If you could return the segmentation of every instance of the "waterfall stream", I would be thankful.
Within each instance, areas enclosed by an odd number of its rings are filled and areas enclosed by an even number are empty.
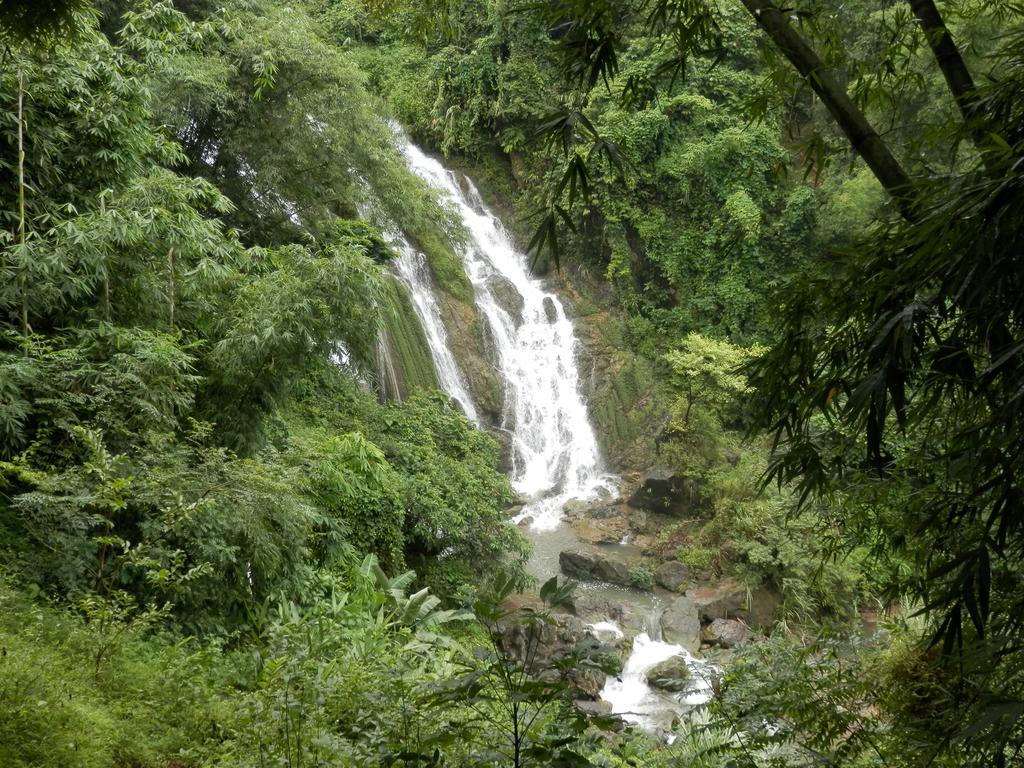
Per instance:
[[[474,290],[477,309],[486,320],[495,352],[495,363],[504,388],[504,410],[501,427],[510,435],[512,444],[512,486],[527,502],[516,520],[529,519],[534,540],[560,539],[567,529],[560,528],[564,505],[571,500],[613,499],[617,494],[616,478],[604,472],[596,439],[581,391],[575,330],[558,295],[546,289],[542,281],[530,274],[527,256],[518,250],[498,218],[489,210],[471,181],[457,175],[418,148],[396,129],[398,145],[409,168],[438,192],[444,204],[451,206],[466,228],[469,238],[459,254]],[[647,729],[666,731],[674,716],[706,702],[710,696],[709,665],[675,645],[660,640],[660,609],[646,630],[636,636],[621,675],[608,678],[600,696],[612,705],[612,711]],[[477,420],[472,401],[448,345],[426,259],[403,238],[388,235],[401,246],[395,268],[409,290],[431,349],[441,387],[462,404],[469,417]],[[656,663],[681,655],[693,673],[693,682],[684,693],[672,694],[651,689],[645,675]],[[601,621],[590,626],[594,635],[622,638],[624,633],[613,622]]]
[[[399,252],[398,258],[393,262],[398,276],[406,285],[415,312],[419,320],[427,340],[438,382],[442,390],[459,403],[466,416],[479,426],[480,422],[476,409],[459,367],[451,351],[425,255],[415,249],[401,233],[387,231],[385,235],[395,244]]]
[[[512,439],[512,486],[527,502],[519,518],[530,518],[533,531],[553,530],[560,524],[564,504],[573,499],[589,500],[617,494],[613,478],[603,472],[597,441],[582,397],[576,355],[578,345],[574,329],[557,294],[545,289],[542,281],[530,274],[527,257],[518,250],[498,218],[490,211],[468,179],[463,190],[455,174],[407,140],[400,138],[400,149],[410,169],[438,191],[446,204],[453,206],[470,236],[460,255],[472,285],[478,309],[486,320],[496,352],[496,362],[504,389],[503,427]]]

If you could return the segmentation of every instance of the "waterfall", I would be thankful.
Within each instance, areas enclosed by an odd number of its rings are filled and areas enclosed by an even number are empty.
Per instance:
[[[425,255],[416,250],[401,233],[388,231],[384,233],[397,247],[399,254],[393,263],[398,277],[407,287],[413,307],[427,340],[438,382],[442,390],[459,403],[466,416],[479,426],[480,420],[459,367],[451,351]]]
[[[461,179],[406,139],[396,126],[398,145],[410,169],[434,188],[463,222],[469,237],[459,252],[474,291],[477,309],[486,320],[496,354],[496,364],[504,389],[503,428],[512,436],[512,485],[528,501],[518,519],[530,517],[533,531],[551,531],[560,525],[563,506],[572,499],[588,500],[617,494],[613,477],[603,473],[596,439],[584,402],[576,356],[578,341],[560,298],[530,273],[526,256],[517,250],[510,236],[468,179]],[[647,729],[668,731],[672,718],[710,700],[712,665],[661,639],[660,606],[654,605],[646,618],[645,629],[633,639],[632,649],[620,675],[608,678],[600,696],[611,704],[613,712]],[[451,359],[423,255],[408,246],[395,266],[410,288],[438,367],[439,384],[454,397],[465,390],[456,364],[450,361],[454,379],[444,379],[440,358]],[[657,663],[680,656],[692,672],[692,680],[684,691],[674,694],[650,688],[646,675]],[[591,632],[604,641],[620,642],[625,634],[615,623],[605,620],[590,625]],[[436,323],[439,333],[432,333],[427,322]],[[425,301],[422,310],[417,294]]]
[[[560,524],[563,505],[571,499],[589,500],[616,494],[613,479],[602,472],[598,446],[580,390],[580,379],[576,357],[578,344],[573,327],[557,294],[546,290],[541,280],[531,276],[526,256],[516,249],[510,236],[468,180],[464,191],[453,173],[400,135],[399,147],[410,169],[434,188],[463,221],[470,238],[460,254],[474,291],[477,307],[486,320],[496,351],[496,363],[504,388],[503,428],[510,434],[512,445],[512,485],[527,501],[520,518],[531,517],[533,530],[552,530]]]

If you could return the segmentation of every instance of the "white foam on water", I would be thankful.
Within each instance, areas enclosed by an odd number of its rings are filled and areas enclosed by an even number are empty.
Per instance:
[[[609,676],[599,696],[612,705],[612,713],[645,728],[653,729],[667,712],[681,712],[707,703],[713,695],[711,676],[714,669],[708,662],[694,657],[679,645],[652,639],[645,631],[634,638],[632,652],[623,667],[621,674],[616,677]],[[672,694],[655,690],[648,685],[646,675],[654,666],[677,656],[683,656],[691,674],[690,686],[681,694]]]

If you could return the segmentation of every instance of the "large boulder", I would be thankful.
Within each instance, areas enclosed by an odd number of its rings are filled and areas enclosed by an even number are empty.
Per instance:
[[[573,549],[560,552],[559,561],[561,569],[567,576],[583,579],[594,579],[625,586],[631,585],[630,564],[612,555],[593,550]]]
[[[606,499],[585,500],[577,499],[571,499],[564,504],[562,510],[564,518],[570,521],[582,519],[600,519],[623,516],[626,510],[618,504],[611,503]]]
[[[672,592],[684,592],[683,587],[691,581],[689,570],[685,565],[677,561],[667,561],[658,566],[654,574],[655,583]]]
[[[651,667],[646,674],[647,681],[650,686],[671,692],[681,692],[687,689],[691,677],[691,673],[684,656],[676,655]]]
[[[607,644],[618,645],[624,641],[626,635],[631,637],[644,630],[647,614],[646,610],[639,610],[635,604],[627,601],[620,602],[586,591],[577,591],[573,598],[573,607],[576,615],[586,623],[591,631]],[[624,636],[614,640],[603,632],[593,630],[592,624],[613,623]]]
[[[668,642],[677,644],[693,654],[699,650],[701,642],[701,625],[698,611],[693,601],[687,597],[679,597],[664,612],[661,617],[661,628],[663,638]]]
[[[530,673],[536,674],[548,667],[553,661],[575,651],[580,642],[588,636],[588,629],[582,621],[573,615],[555,614],[550,622],[541,622],[530,624],[517,621],[518,614],[514,612],[507,619],[500,622],[497,627],[501,650],[508,656],[522,663],[530,663]]]
[[[609,702],[602,700],[596,700],[578,699],[573,702],[576,709],[580,712],[588,716],[606,716],[612,714],[612,706]]]
[[[524,299],[513,284],[506,278],[498,274],[491,274],[486,281],[497,304],[508,313],[517,329],[523,322],[523,315]]]
[[[618,544],[628,532],[628,521],[621,517],[607,517],[603,518],[580,518],[572,521],[571,526],[581,541],[591,544]]]
[[[687,590],[686,595],[695,605],[702,620],[708,622],[718,619],[741,618],[745,619],[749,617],[749,612],[747,606],[747,591],[743,584],[733,579],[724,579],[718,582],[697,585]]]
[[[569,671],[567,676],[569,683],[577,690],[577,698],[595,700],[600,699],[600,694],[605,684],[607,676],[602,670],[595,666],[589,665],[581,665]]]
[[[703,492],[702,483],[695,479],[666,468],[652,468],[642,477],[638,486],[628,499],[628,504],[636,508],[678,516],[699,516],[709,511],[709,500]]]
[[[749,643],[754,637],[753,633],[749,627],[741,621],[729,619],[716,619],[702,629],[703,640],[725,648],[735,648]]]

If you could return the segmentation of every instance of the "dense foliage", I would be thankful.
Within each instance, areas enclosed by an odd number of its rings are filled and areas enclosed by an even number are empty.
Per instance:
[[[17,766],[582,765],[712,766],[1011,765],[1021,761],[1024,717],[1021,489],[1021,109],[1024,13],[1012,2],[800,2],[787,14],[768,3],[655,0],[432,2],[225,0],[0,3],[0,763]],[[544,267],[571,267],[626,330],[617,345],[641,357],[660,425],[649,438],[653,459],[685,475],[701,497],[699,518],[664,524],[654,546],[696,573],[778,593],[782,618],[769,640],[737,653],[709,710],[681,724],[670,747],[581,716],[568,681],[577,669],[608,671],[586,643],[541,665],[506,654],[502,634],[516,621],[529,658],[559,625],[545,606],[511,612],[508,601],[525,579],[526,542],[501,511],[513,501],[496,442],[434,392],[380,403],[373,364],[394,298],[386,236],[365,219],[393,224],[426,253],[441,290],[468,303],[472,290],[453,251],[459,227],[398,158],[391,114],[415,137],[470,169]],[[881,611],[883,630],[862,635],[856,619]],[[549,582],[539,597],[565,605],[571,593]]]

